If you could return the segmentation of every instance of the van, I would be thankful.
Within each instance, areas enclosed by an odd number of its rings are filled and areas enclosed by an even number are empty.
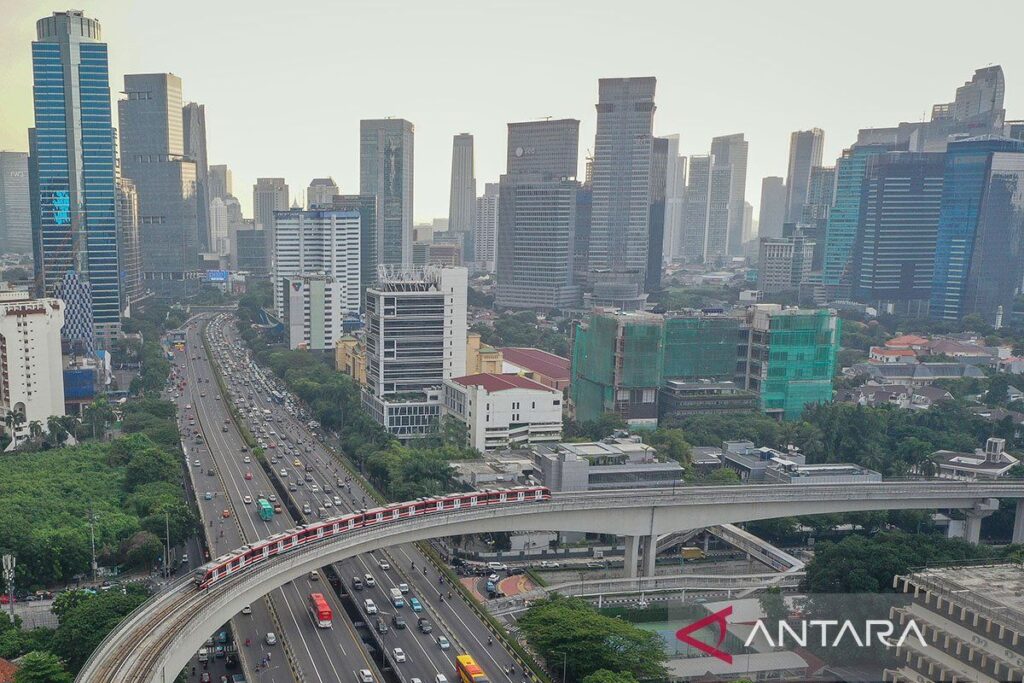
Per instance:
[[[204,647],[199,649],[197,658],[199,662],[206,663],[209,659],[209,653],[208,648]]]
[[[405,604],[404,599],[401,591],[397,588],[390,589],[390,594],[392,603],[395,608],[402,608]]]

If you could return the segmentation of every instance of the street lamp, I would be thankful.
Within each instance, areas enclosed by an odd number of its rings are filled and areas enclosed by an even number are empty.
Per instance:
[[[557,655],[561,654],[563,658],[562,676],[561,679],[562,683],[566,683],[567,659],[567,652],[552,652]]]
[[[5,553],[2,557],[3,577],[7,585],[8,589],[9,604],[12,621],[14,620],[14,586],[16,559],[14,555]]]

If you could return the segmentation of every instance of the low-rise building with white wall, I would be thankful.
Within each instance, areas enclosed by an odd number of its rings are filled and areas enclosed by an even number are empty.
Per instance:
[[[445,380],[443,414],[452,416],[466,424],[469,434],[469,445],[481,452],[539,443],[560,441],[562,433],[562,392],[516,374],[481,373]]]

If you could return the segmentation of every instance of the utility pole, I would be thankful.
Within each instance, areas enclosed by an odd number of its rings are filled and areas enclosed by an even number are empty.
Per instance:
[[[95,516],[92,508],[90,507],[89,513],[91,548],[91,565],[93,582],[95,583],[97,579],[97,566],[95,542],[95,534],[94,530]]]
[[[7,585],[8,590],[9,606],[12,623],[15,617],[14,608],[14,586],[16,559],[13,554],[4,554],[2,557],[3,577]]]

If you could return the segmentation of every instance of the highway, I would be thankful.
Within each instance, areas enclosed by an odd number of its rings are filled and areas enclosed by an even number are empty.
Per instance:
[[[188,330],[186,351],[176,354],[176,360],[183,363],[187,380],[184,394],[179,400],[184,415],[194,419],[205,437],[205,446],[199,446],[190,438],[190,460],[200,459],[196,472],[214,467],[220,476],[195,476],[196,488],[204,523],[224,533],[217,533],[211,553],[214,557],[241,545],[297,526],[285,508],[270,521],[260,520],[254,503],[244,503],[246,496],[255,502],[261,493],[270,494],[273,488],[263,470],[243,451],[244,441],[230,418],[224,397],[217,401],[219,390],[199,335],[200,322]],[[301,579],[290,583],[268,595],[269,605],[253,604],[251,615],[238,614],[232,621],[239,647],[254,668],[267,652],[271,655],[270,668],[260,671],[261,681],[282,683],[300,680],[327,683],[355,681],[357,669],[373,668],[353,626],[327,583]],[[318,629],[312,622],[307,605],[310,592],[322,592],[328,600],[334,613],[334,628]],[[221,489],[217,497],[205,501],[205,492],[217,489],[203,486],[204,477]],[[299,674],[295,677],[286,660],[284,647],[289,649]],[[272,631],[282,643],[271,647],[266,644],[266,635]],[[224,509],[230,510],[231,518],[223,518]],[[272,617],[271,609],[277,614],[277,625]],[[252,643],[248,648],[244,644],[246,638]]]
[[[512,675],[504,672],[515,660],[495,641],[488,645],[488,630],[455,590],[438,582],[439,577],[429,565],[428,560],[414,544],[403,544],[386,550],[354,557],[335,565],[354,598],[364,622],[374,627],[379,616],[389,628],[383,639],[387,656],[393,659],[393,647],[402,648],[407,662],[393,664],[403,680],[433,681],[438,673],[454,679],[454,656],[467,652],[472,654],[493,681],[521,681],[521,670]],[[358,509],[373,501],[355,480],[345,483],[345,471],[336,458],[294,413],[298,413],[289,396],[290,407],[267,401],[273,391],[286,392],[251,363],[230,319],[222,314],[210,325],[208,334],[214,349],[215,360],[232,374],[230,387],[237,409],[246,417],[248,430],[267,444],[266,454],[279,460],[271,466],[299,506],[308,505],[307,521],[317,519],[317,510],[322,506],[328,516]],[[405,607],[395,609],[388,592],[404,583],[409,586]],[[371,574],[377,587],[354,590],[354,578]],[[429,634],[417,630],[417,617],[425,617],[433,628]],[[380,612],[377,616],[366,614],[365,599],[372,599]],[[424,610],[415,615],[407,600],[416,596]],[[393,628],[391,616],[405,617],[407,629]],[[448,639],[452,647],[443,651],[437,642],[440,635]],[[306,482],[305,473],[293,465],[297,458],[313,480]],[[391,566],[388,570],[381,569],[381,561]],[[281,453],[287,446],[293,454]]]

